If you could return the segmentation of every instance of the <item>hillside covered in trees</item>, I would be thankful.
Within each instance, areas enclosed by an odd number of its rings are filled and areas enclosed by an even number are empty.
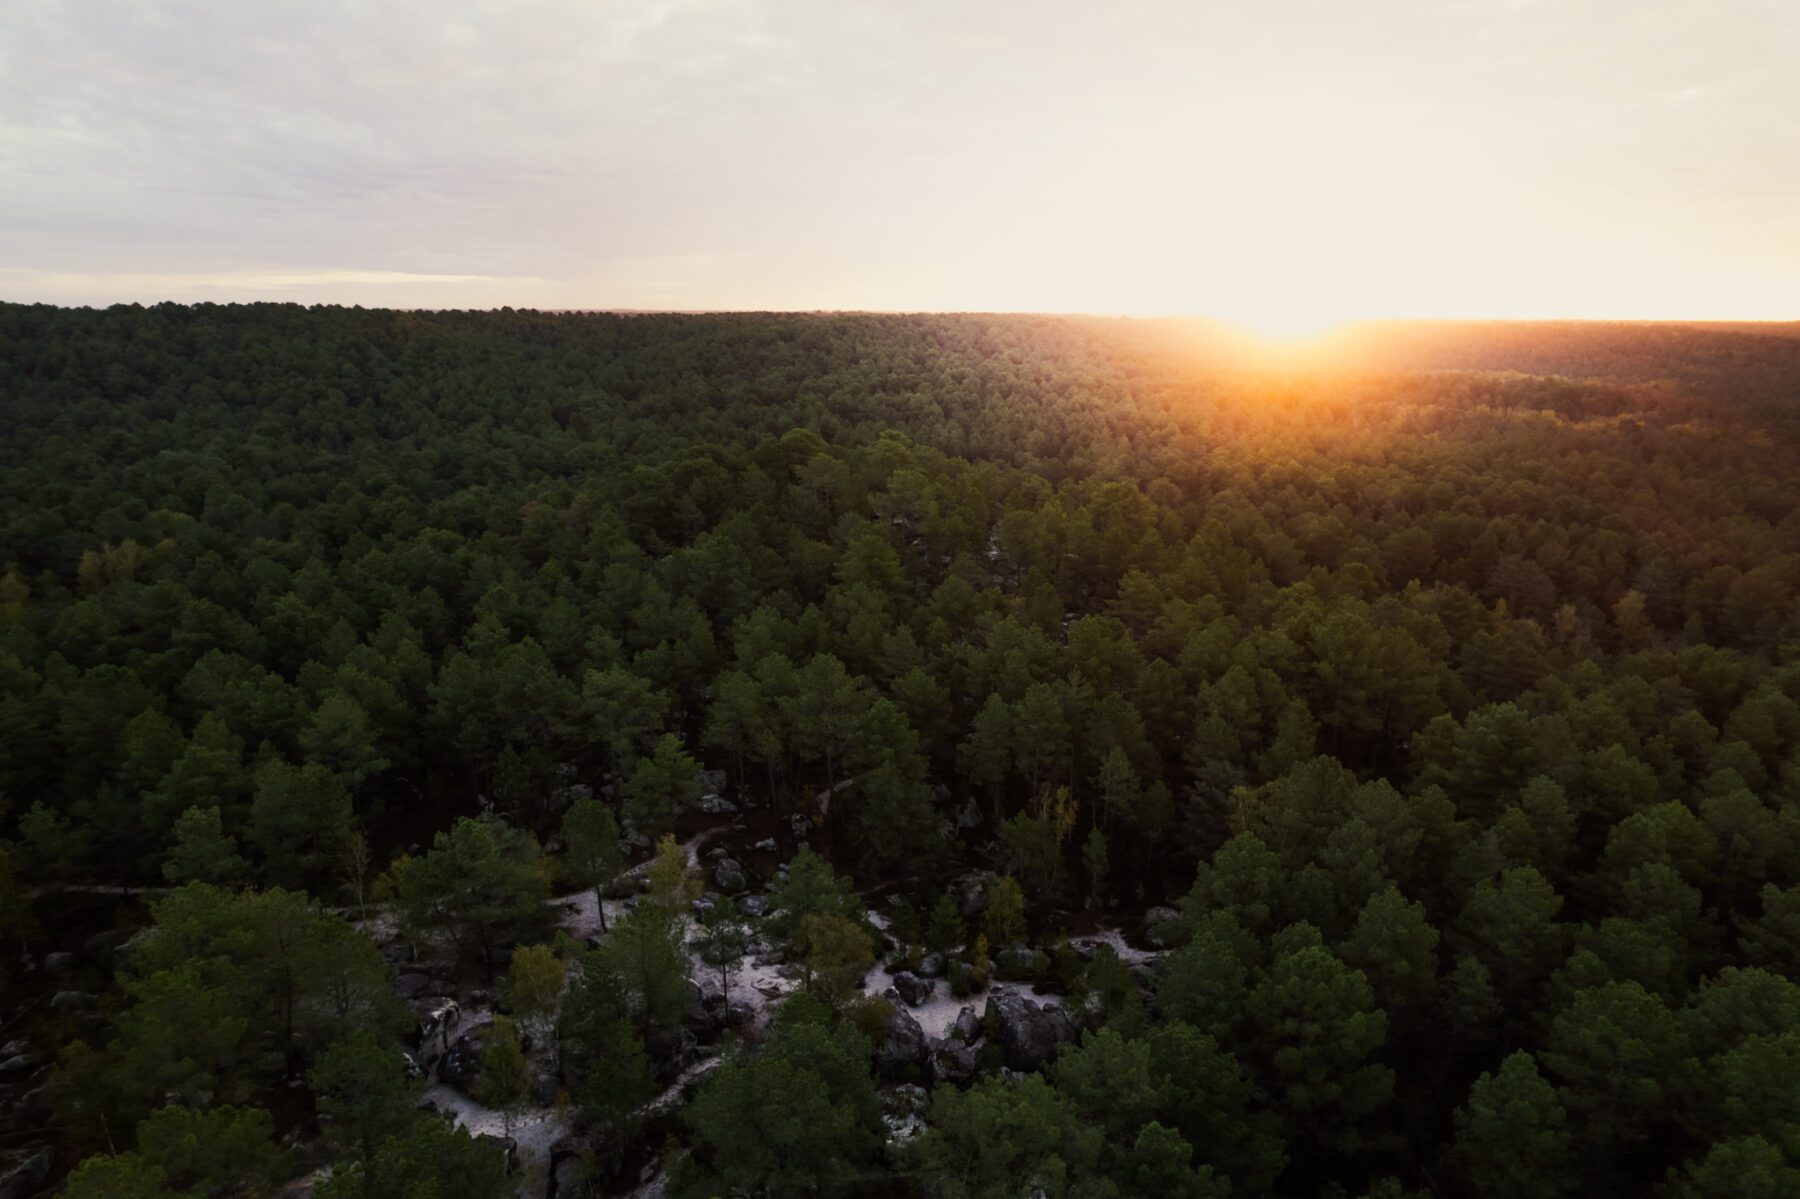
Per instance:
[[[80,309],[2,305],[0,341],[0,1195],[464,1198],[584,1194],[1076,1197],[1800,1195],[1800,339],[1790,327],[1635,325],[1378,326],[1327,357],[1257,359],[1186,323],[1038,317],[420,313],[269,305]]]

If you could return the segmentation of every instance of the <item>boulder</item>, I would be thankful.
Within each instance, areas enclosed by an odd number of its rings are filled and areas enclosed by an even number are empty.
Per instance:
[[[986,909],[988,889],[998,880],[992,872],[981,871],[962,876],[952,884],[951,893],[960,913],[965,920],[973,919],[981,915]]]
[[[1074,1030],[1066,1014],[1055,1004],[1039,1005],[1012,988],[997,988],[988,996],[984,1018],[1004,1051],[1006,1067],[1023,1072],[1036,1070],[1054,1058],[1062,1042],[1073,1038]]]
[[[959,1011],[950,1028],[951,1036],[966,1043],[972,1043],[980,1038],[981,1034],[980,1022],[973,1006],[965,1005]]]
[[[78,961],[78,957],[75,953],[64,951],[55,951],[44,955],[43,964],[46,972],[53,975],[64,973],[74,968]]]
[[[30,1041],[25,1038],[17,1038],[0,1046],[0,1059],[8,1059],[29,1052],[32,1047]]]
[[[755,843],[751,847],[753,851],[761,853],[774,853],[778,852],[778,843],[772,838],[766,838]]]
[[[727,783],[727,772],[721,769],[703,770],[697,772],[694,780],[704,794],[716,795],[722,792]]]
[[[548,1107],[554,1104],[560,1089],[560,1082],[554,1073],[546,1071],[534,1075],[530,1087],[530,1095],[533,1101],[541,1107]]]
[[[39,1062],[38,1056],[30,1051],[26,1051],[11,1056],[0,1061],[0,1076],[15,1075],[24,1075],[34,1068]]]
[[[935,989],[935,981],[922,978],[911,972],[903,971],[894,975],[892,979],[892,988],[908,1006],[917,1008],[929,999]]]
[[[885,1077],[899,1076],[924,1061],[927,1049],[926,1039],[921,1027],[893,989],[889,988],[882,996],[892,1009],[885,1038],[875,1051],[875,1062],[878,1072]]]
[[[395,994],[403,1000],[412,1000],[441,993],[442,988],[439,980],[422,973],[408,972],[397,975],[395,986]]]
[[[977,1051],[972,1044],[952,1039],[940,1038],[931,1040],[928,1046],[928,1063],[933,1080],[938,1083],[963,1084],[972,1079],[977,1069]]]
[[[590,785],[577,783],[555,789],[548,796],[549,805],[553,811],[562,811],[570,807],[575,803],[593,797],[593,789]]]
[[[58,1011],[75,1011],[91,1008],[97,1003],[97,998],[94,994],[82,991],[67,990],[56,992],[50,999],[51,1008]]]
[[[709,1003],[709,998],[704,989],[691,978],[688,982],[688,994],[684,1012],[684,1023],[701,1035],[708,1035],[717,1029],[719,1021],[715,1003]]]
[[[758,895],[746,895],[737,899],[737,907],[744,915],[755,918],[759,918],[767,915],[770,909],[770,901],[766,896]]]
[[[929,1093],[921,1086],[914,1084],[900,1084],[882,1092],[881,1098],[884,1111],[887,1115],[901,1117],[923,1114],[929,1103]]]
[[[701,797],[699,804],[699,809],[703,814],[712,815],[732,815],[738,812],[737,805],[717,794],[708,794]]]
[[[439,1061],[437,1067],[439,1080],[467,1094],[474,1085],[479,1071],[484,1034],[489,1026],[485,1025],[459,1037]]]
[[[935,951],[927,953],[922,956],[916,973],[922,978],[929,979],[936,979],[942,977],[946,968],[946,960],[943,954]]]
[[[796,814],[791,817],[789,822],[792,833],[796,840],[803,840],[813,831],[814,825],[810,818],[801,814]]]
[[[740,865],[729,857],[720,859],[714,868],[713,877],[715,885],[728,894],[736,894],[746,889],[748,885],[748,881]]]
[[[35,1193],[48,1178],[55,1162],[55,1153],[48,1145],[34,1145],[26,1148],[20,1157],[0,1167],[0,1199],[13,1199]]]
[[[1175,942],[1179,925],[1180,913],[1172,908],[1160,906],[1148,909],[1144,916],[1145,938],[1149,943],[1159,948],[1168,948]]]

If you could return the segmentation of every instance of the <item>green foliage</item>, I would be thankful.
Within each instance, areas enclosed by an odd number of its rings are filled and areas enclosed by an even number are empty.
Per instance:
[[[393,869],[396,904],[402,923],[417,935],[446,934],[465,958],[479,963],[491,978],[497,948],[537,931],[546,919],[542,901],[546,888],[539,867],[537,844],[528,834],[490,816],[477,819],[461,818],[434,839],[431,850],[422,857],[401,859]]]
[[[158,1109],[137,1126],[138,1153],[176,1188],[200,1194],[271,1195],[292,1176],[292,1154],[274,1143],[272,1117],[261,1109],[221,1107],[200,1111],[177,1106]]]
[[[657,838],[670,831],[684,814],[693,808],[700,799],[699,787],[695,779],[699,764],[683,750],[680,739],[671,733],[657,739],[652,756],[639,760],[636,769],[625,785],[625,817],[641,834]]]
[[[334,860],[352,828],[351,798],[338,778],[322,764],[310,762],[300,768],[278,760],[267,763],[256,773],[256,787],[251,804],[247,836],[263,855],[265,878],[274,883],[290,887],[315,877]]]
[[[1084,1181],[1097,1166],[1103,1142],[1100,1130],[1084,1125],[1072,1105],[1040,1075],[1031,1074],[1015,1084],[992,1076],[966,1091],[941,1087],[934,1093],[930,1114],[931,1130],[916,1152],[923,1171],[949,1199],[997,1198],[1040,1190],[1053,1199],[1081,1193]]]
[[[355,1163],[337,1170],[315,1193],[319,1199],[368,1199],[372,1196],[403,1195],[408,1199],[502,1199],[516,1192],[516,1180],[507,1177],[505,1156],[491,1144],[480,1143],[465,1130],[436,1115],[416,1115],[403,1131],[386,1139],[372,1161]]]
[[[1482,1073],[1471,1088],[1467,1106],[1457,1112],[1453,1154],[1471,1194],[1496,1197],[1526,1194],[1550,1196],[1571,1193],[1578,1185],[1571,1139],[1565,1113],[1555,1089],[1541,1077],[1530,1054],[1516,1051],[1504,1060],[1496,1073]]]
[[[176,885],[192,881],[217,884],[228,884],[240,880],[247,871],[248,865],[238,853],[236,840],[224,832],[219,809],[209,808],[191,808],[175,820],[173,846],[163,868],[164,878]]]
[[[827,1191],[865,1171],[876,1160],[882,1140],[880,1109],[870,1073],[868,1044],[846,1024],[831,1028],[824,1013],[793,1000],[778,1013],[768,1039],[755,1051],[738,1050],[706,1083],[685,1114],[707,1168],[709,1192],[732,1187],[763,1188],[771,1195],[797,1195]]]
[[[564,815],[561,830],[565,853],[564,868],[570,882],[594,889],[597,911],[602,931],[606,928],[604,893],[623,867],[619,827],[610,809],[604,804],[590,796],[577,799]]]
[[[370,1168],[380,1147],[392,1137],[403,1135],[414,1119],[414,1104],[420,1085],[408,1076],[401,1048],[368,1032],[359,1032],[334,1043],[320,1054],[308,1076],[327,1141],[339,1152]]]
[[[930,949],[942,953],[947,953],[960,949],[967,941],[967,928],[954,899],[947,893],[939,896],[933,907],[924,940]]]
[[[802,847],[790,862],[787,876],[772,889],[773,923],[776,929],[791,940],[797,936],[801,924],[809,915],[834,916],[857,922],[864,920],[865,910],[849,879],[838,877],[828,862],[808,848]]]
[[[841,916],[813,913],[800,918],[793,937],[793,944],[803,970],[806,987],[827,1003],[837,1006],[858,991],[864,977],[875,962],[874,943],[861,926]]]
[[[553,1027],[558,1017],[567,973],[564,964],[552,947],[543,945],[520,947],[514,951],[501,990],[504,1006],[529,1029],[541,1030]]]
[[[1003,876],[988,889],[982,920],[982,930],[991,946],[1002,948],[1023,942],[1027,933],[1025,917],[1025,899],[1018,883],[1009,876]]]
[[[1006,1132],[999,1096],[981,1099],[1004,1152],[957,1141],[950,1189],[1019,1194],[1030,1177],[1085,1193],[1406,1194],[1411,1189],[1783,1194],[1794,1188],[1792,980],[1800,976],[1799,544],[1791,515],[1800,343],[1759,330],[1673,326],[1448,326],[1368,333],[1370,373],[1230,371],[1204,332],[1154,323],[1015,317],[396,313],[274,305],[60,309],[0,305],[0,781],[13,880],[0,864],[0,923],[34,955],[115,899],[92,888],[199,878],[158,901],[91,1027],[38,1008],[20,1035],[66,1037],[51,1086],[68,1152],[126,1150],[81,1165],[70,1186],[121,1194],[191,1190],[128,1146],[130,1128],[174,1098],[204,1113],[256,1101],[360,1031],[382,1040],[406,1024],[379,950],[291,888],[370,890],[371,847],[428,843],[386,880],[404,930],[490,968],[550,916],[531,834],[553,834],[563,787],[592,789],[561,821],[572,885],[604,890],[620,869],[614,798],[650,833],[680,823],[696,795],[686,735],[727,757],[749,820],[765,806],[784,847],[793,805],[833,788],[825,835],[837,860],[920,899],[999,853],[1048,942],[1064,905],[1183,901],[1148,1002],[1117,955],[1054,971],[1107,1027],[1132,1119],[1095,1110],[1096,1146]],[[686,857],[677,849],[651,895],[571,981],[565,1080],[592,1121],[624,1139],[685,1004]],[[385,1126],[325,1187],[345,1195],[493,1193],[494,1156],[437,1124]],[[850,883],[808,851],[778,889],[771,934],[796,939],[805,919],[865,920]],[[866,1148],[806,1177],[882,1189],[890,1163]],[[973,933],[947,901],[904,940],[957,951]],[[1027,1107],[1054,1129],[1082,1091],[1074,1068]],[[1148,1042],[1155,1106],[1138,1104],[1135,1040]],[[481,794],[514,822],[452,820]],[[106,951],[93,948],[67,986],[97,987]],[[950,966],[958,994],[986,983],[980,965]]]
[[[530,1083],[529,1068],[514,1020],[504,1016],[496,1016],[484,1034],[472,1096],[485,1105],[502,1112],[507,1135],[510,1135],[512,1119],[526,1099]]]

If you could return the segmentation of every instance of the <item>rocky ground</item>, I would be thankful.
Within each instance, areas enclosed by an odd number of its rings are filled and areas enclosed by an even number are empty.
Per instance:
[[[1058,997],[1033,995],[1028,987],[1004,982],[968,999],[953,996],[939,963],[927,959],[917,974],[877,964],[864,979],[863,993],[886,998],[894,1009],[887,1038],[877,1051],[891,1136],[900,1140],[921,1134],[927,1093],[918,1081],[957,1083],[971,1077],[990,1037],[1009,1070],[1035,1070],[1075,1033],[1075,1024]],[[706,1013],[703,1045],[646,1111],[670,1110],[719,1063],[717,1041],[721,1026],[734,1026],[754,1036],[780,1001],[797,988],[798,970],[761,942],[732,974],[729,996],[722,992],[717,971],[693,955],[696,1016]],[[714,903],[733,903],[760,915],[779,869],[765,877],[738,864],[740,859],[771,861],[769,842],[747,847],[747,826],[720,809],[720,822],[691,837],[684,846],[691,871],[707,885],[696,911]],[[554,1087],[544,1086],[538,1104],[510,1121],[522,1197],[570,1195],[579,1138],[572,1109],[552,1103]],[[509,1129],[502,1114],[473,1100],[457,1082],[465,1064],[441,1049],[462,1042],[466,1059],[494,1014],[489,995],[466,989],[455,995],[461,1017],[449,1035],[422,1049],[430,1080],[422,1101],[446,1112],[476,1135],[504,1137]],[[549,900],[558,913],[557,927],[574,939],[591,942],[603,937],[595,893],[585,889]],[[1103,929],[1070,942],[1086,956],[1105,943],[1133,968],[1145,969],[1161,951],[1133,946],[1119,929]],[[649,1167],[626,1193],[648,1199],[661,1195],[661,1176]],[[402,992],[440,989],[422,980],[420,970],[430,962],[403,965]],[[608,928],[631,905],[631,897],[604,899]],[[372,914],[364,928],[377,937],[394,935],[385,914]],[[648,869],[645,861],[610,891],[629,896],[632,882]],[[533,1054],[534,1071],[547,1080],[550,1067],[541,1049]],[[885,930],[885,919],[877,912],[871,921]]]

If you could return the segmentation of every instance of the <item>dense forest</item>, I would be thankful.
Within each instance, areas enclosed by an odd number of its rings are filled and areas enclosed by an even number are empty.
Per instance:
[[[489,1199],[505,1195],[1089,1197],[1642,1195],[1768,1199],[1800,1194],[1800,346],[1791,328],[1606,324],[1375,326],[1326,357],[1256,357],[1196,324],[1045,317],[431,313],[271,305],[74,309],[0,305],[0,1196]]]

